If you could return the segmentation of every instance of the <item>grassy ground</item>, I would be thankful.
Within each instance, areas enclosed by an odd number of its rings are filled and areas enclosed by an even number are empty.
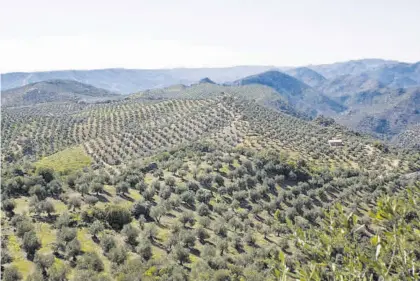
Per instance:
[[[102,249],[99,244],[96,244],[92,239],[92,237],[88,230],[89,229],[83,228],[79,229],[78,228],[77,237],[77,238],[80,242],[81,246],[81,250],[86,253],[91,252],[95,252],[100,256],[102,256],[102,260],[104,264],[104,271],[106,272],[110,272],[111,268],[111,264],[109,260],[103,255],[103,253]]]
[[[10,235],[8,241],[8,249],[11,255],[13,260],[12,265],[14,265],[22,275],[24,279],[35,270],[35,264],[32,262],[26,259],[26,255],[24,251],[21,249],[18,237],[14,235]]]
[[[75,146],[56,153],[42,159],[35,163],[36,168],[51,168],[58,172],[65,174],[78,170],[91,164],[92,160],[83,150],[82,146]]]
[[[52,250],[52,245],[56,240],[56,234],[54,229],[52,229],[51,225],[50,225],[46,223],[37,223],[39,224],[35,224],[36,233],[40,240],[42,245],[40,251],[43,252],[51,252]]]
[[[77,238],[80,242],[81,246],[81,250],[86,253],[91,252],[95,252],[96,245],[91,238],[91,236],[88,231],[87,229],[83,228],[82,229],[78,229],[77,236]]]
[[[29,198],[27,197],[21,197],[19,198],[15,198],[14,200],[16,207],[14,211],[17,214],[22,214],[26,212],[27,214],[29,211]]]

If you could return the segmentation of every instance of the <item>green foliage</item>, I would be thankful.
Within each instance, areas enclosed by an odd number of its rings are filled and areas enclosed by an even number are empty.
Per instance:
[[[103,225],[100,221],[97,220],[93,222],[89,228],[89,232],[95,237],[96,237],[96,235],[104,230],[104,226]]]
[[[42,253],[38,251],[35,255],[34,262],[37,266],[41,268],[42,272],[46,272],[54,263],[54,256],[50,253]]]
[[[104,270],[104,266],[103,262],[99,256],[95,253],[86,253],[79,258],[77,262],[77,268],[81,270],[89,270],[99,272]]]
[[[174,256],[174,259],[178,261],[180,265],[183,265],[185,263],[190,261],[189,256],[189,255],[188,251],[181,246],[180,245],[176,245],[173,250],[172,252]]]
[[[130,245],[135,246],[137,245],[137,238],[140,232],[139,229],[138,229],[131,224],[125,224],[121,232],[126,238],[126,242]]]
[[[3,201],[1,206],[2,210],[6,212],[6,214],[10,217],[12,217],[14,214],[13,210],[14,210],[16,206],[14,201],[10,199],[7,199]]]
[[[414,188],[420,165],[420,155],[410,150],[400,151],[389,146],[387,151],[374,148],[369,137],[356,135],[334,124],[325,126],[269,110],[255,103],[228,95],[220,96],[213,91],[212,98],[150,101],[129,100],[103,104],[51,106],[51,116],[44,116],[45,107],[7,110],[2,125],[2,145],[17,155],[6,155],[7,160],[2,167],[2,210],[7,216],[1,220],[7,242],[2,244],[3,264],[5,269],[15,265],[23,278],[54,280],[271,280],[418,280],[418,190]],[[68,176],[59,166],[74,163],[60,158],[77,147],[92,160],[85,168],[77,164]],[[344,146],[331,148],[327,141],[338,135],[344,140]],[[44,161],[55,162],[54,168],[38,166]],[[33,264],[23,250],[30,250],[35,256]]]
[[[67,243],[66,246],[65,250],[65,254],[67,258],[72,258],[74,261],[76,257],[76,256],[80,254],[81,252],[81,245],[78,239],[76,238],[74,238],[74,239]]]
[[[136,248],[136,252],[145,260],[148,261],[152,256],[153,255],[152,250],[152,246],[150,242],[146,240],[142,240]]]
[[[103,192],[104,188],[103,184],[102,184],[98,182],[92,182],[90,186],[90,190],[95,193],[98,194]]]
[[[26,281],[44,281],[44,276],[42,272],[38,270],[36,270],[36,271],[30,274],[26,279]]]
[[[119,265],[123,264],[124,262],[127,258],[127,250],[120,246],[116,246],[110,250],[108,254],[108,258],[113,262]]]
[[[128,191],[130,187],[130,185],[126,182],[119,182],[116,186],[116,192],[119,193],[123,194],[128,193]]]
[[[108,235],[105,235],[101,240],[101,246],[104,252],[107,253],[112,249],[116,247],[116,245],[117,245],[115,240],[112,236]]]
[[[24,250],[28,253],[28,257],[32,257],[28,259],[31,259],[33,257],[37,249],[39,249],[41,245],[39,240],[34,231],[29,231],[24,234],[23,239],[22,245]]]
[[[132,219],[130,211],[125,207],[124,206],[114,205],[107,205],[106,209],[105,210],[105,218],[107,223],[113,228],[117,230],[121,230],[125,224],[128,224]]]
[[[75,171],[79,170],[91,164],[92,160],[84,151],[80,145],[75,147],[69,148],[42,159],[35,163],[36,168],[37,166],[37,171],[45,169],[50,169],[64,174],[68,174]]]
[[[59,281],[66,280],[66,275],[68,274],[69,270],[68,266],[67,266],[63,263],[59,263],[55,262],[53,266],[49,268],[47,272],[49,281]]]
[[[22,276],[19,272],[16,267],[12,266],[10,266],[5,268],[3,273],[2,274],[2,280],[7,281],[17,281],[22,280]]]

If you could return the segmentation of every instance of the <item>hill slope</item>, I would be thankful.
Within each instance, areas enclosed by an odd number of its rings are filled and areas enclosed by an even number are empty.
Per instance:
[[[161,89],[148,90],[131,95],[130,98],[164,99],[180,98],[185,99],[197,99],[210,98],[218,96],[221,94],[226,94],[254,101],[265,106],[300,118],[309,119],[310,115],[296,109],[294,106],[290,105],[286,98],[279,94],[277,91],[270,87],[262,85],[256,84],[241,86],[236,86],[222,85],[204,82],[203,82],[189,86],[181,85],[176,85]]]
[[[381,138],[390,140],[400,133],[419,122],[419,103],[418,99],[420,82],[420,62],[414,64],[373,60],[364,61],[364,60],[320,67],[326,72],[331,71],[329,78],[317,85],[316,89],[332,99],[346,106],[348,110],[334,116],[340,123],[360,131],[369,133]],[[405,138],[414,135],[409,133]],[[321,71],[318,67],[313,68]],[[414,144],[418,141],[413,139]]]
[[[418,123],[414,125],[409,127],[408,128],[397,135],[392,139],[392,143],[397,146],[405,148],[415,147],[414,148],[420,149],[420,123]]]
[[[350,118],[345,117],[339,120],[345,120],[345,119],[359,130],[367,132],[372,132],[380,136],[391,137],[403,131],[410,126],[420,123],[420,88],[409,88],[407,89],[389,90],[374,92],[361,93],[354,98],[359,105],[354,105]],[[357,121],[361,116],[361,120],[358,123]]]
[[[382,138],[389,139],[403,131],[410,126],[419,122],[420,103],[419,98],[420,96],[419,87],[399,88],[392,88],[370,78],[366,75],[361,75],[357,76],[352,76],[340,77],[325,83],[317,88],[333,99],[347,107],[347,111],[336,115],[335,118],[341,123],[354,129],[373,134]]]
[[[306,276],[316,276],[317,280],[345,280],[349,276],[368,277],[366,272],[383,279],[401,279],[408,276],[418,279],[418,273],[410,271],[418,259],[416,232],[419,217],[417,171],[420,167],[420,155],[408,150],[403,153],[390,147],[327,122],[310,122],[278,112],[232,94],[217,94],[203,89],[219,85],[204,83],[190,87],[179,85],[170,88],[173,95],[183,93],[197,96],[155,100],[132,96],[128,99],[99,104],[51,103],[2,109],[2,201],[1,220],[2,272],[13,280],[23,278],[31,280],[149,280],[153,281],[174,280],[269,280],[291,281]],[[327,141],[338,136],[343,140],[343,147],[330,147]],[[252,85],[231,88],[265,88],[279,94],[270,88]],[[196,92],[203,88],[202,96]]]
[[[307,67],[319,73],[328,79],[333,79],[339,76],[344,75],[358,75],[365,72],[376,70],[388,65],[393,65],[399,63],[396,61],[387,60],[379,59],[363,59],[359,60],[354,60],[343,62],[339,62],[331,64],[315,65],[311,65]]]
[[[57,71],[43,72],[21,73],[7,73],[1,75],[1,84],[3,90],[23,86],[31,83],[48,80],[57,79],[74,80],[83,83],[90,84],[94,86],[123,94],[128,94],[142,90],[154,88],[159,88],[181,83],[188,84],[195,82],[204,77],[208,77],[216,82],[223,82],[230,81],[253,74],[265,71],[271,68],[270,66],[235,66],[237,67],[217,68],[186,68],[164,69],[115,69],[81,70]]]
[[[242,79],[233,82],[232,85],[248,85],[257,84],[267,86],[272,88],[276,91],[293,106],[299,110],[307,113],[313,116],[320,114],[329,115],[346,110],[344,106],[311,88],[311,87],[299,80],[287,74],[277,71],[268,71],[255,75],[246,77]]]
[[[369,90],[373,90],[386,87],[391,89],[398,88],[403,88],[420,86],[420,63],[411,64],[403,63],[394,63],[390,65],[384,65],[380,67],[360,73],[344,74],[337,75],[331,79],[325,80],[321,83],[318,84],[316,88],[329,96],[341,96]]]
[[[385,87],[385,85],[376,80],[372,78],[366,73],[364,73],[357,75],[342,75],[332,79],[326,80],[318,84],[315,88],[323,93],[328,96],[334,98],[340,98],[352,95],[356,93],[365,91],[374,90],[380,89]]]
[[[17,88],[6,90],[1,92],[1,106],[24,106],[50,102],[72,102],[83,101],[87,102],[108,99],[117,98],[120,96],[112,92],[89,85],[70,80],[50,80],[30,84]]]
[[[406,63],[400,63],[396,64],[388,65],[367,73],[373,79],[375,79],[384,85],[393,88],[403,88],[415,86],[420,86],[420,62],[412,64]]]
[[[316,87],[323,83],[326,79],[325,77],[313,70],[307,67],[297,67],[299,68],[294,68],[286,70],[284,72],[291,76],[292,76],[308,85],[312,87]]]

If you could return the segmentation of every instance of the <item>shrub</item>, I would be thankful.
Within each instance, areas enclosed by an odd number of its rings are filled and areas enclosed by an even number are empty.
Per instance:
[[[41,268],[42,272],[46,274],[46,271],[53,265],[54,261],[54,257],[52,254],[48,253],[41,253],[38,251],[35,255],[34,262],[37,266]]]
[[[27,277],[26,280],[27,281],[44,281],[44,274],[40,271],[39,270],[35,270],[35,272],[34,272]],[[45,274],[46,276],[46,273]]]
[[[210,211],[207,205],[203,203],[202,203],[197,207],[197,211],[200,216],[208,216],[210,213]]]
[[[67,258],[72,258],[74,261],[76,257],[76,256],[80,254],[81,252],[81,246],[79,240],[76,238],[75,238],[68,243],[67,244],[65,250],[65,254]]]
[[[188,262],[190,261],[189,256],[189,254],[187,250],[185,249],[180,245],[176,245],[172,251],[174,259],[178,261],[180,265],[182,265],[186,262]]]
[[[116,186],[116,192],[119,194],[123,194],[127,193],[130,187],[130,186],[127,182],[121,181],[123,182],[119,182]]]
[[[100,243],[101,246],[104,252],[107,253],[113,248],[116,247],[116,242],[114,238],[110,235],[105,235],[102,239]]]
[[[120,230],[122,229],[124,225],[130,223],[132,219],[131,214],[128,209],[122,206],[116,205],[107,205],[106,209],[105,210],[105,218],[108,223],[112,228],[116,230]]]
[[[6,212],[7,216],[12,217],[14,215],[15,203],[13,200],[9,199],[2,201],[1,206],[2,210]]]
[[[96,237],[98,233],[102,232],[104,229],[103,223],[98,220],[97,220],[93,222],[89,228],[89,231],[93,237]]]
[[[68,273],[69,269],[66,265],[56,263],[51,266],[47,272],[48,278],[49,276],[48,281],[61,281],[66,280],[66,274]]]
[[[37,174],[41,176],[46,183],[48,183],[52,181],[55,177],[54,176],[54,171],[50,168],[41,167],[37,169]]]
[[[2,276],[2,280],[5,281],[17,281],[22,280],[22,276],[21,274],[16,267],[12,265],[5,268],[3,273]]]
[[[41,245],[36,235],[35,231],[31,230],[31,231],[25,233],[23,237],[23,241],[22,245],[24,250],[28,253],[28,259],[32,260],[32,258],[34,255],[37,249],[39,249]]]
[[[137,201],[133,206],[131,212],[132,215],[137,219],[142,215],[146,218],[150,217],[149,216],[149,210],[150,210],[149,206],[150,205],[145,202],[141,201]]]
[[[131,245],[134,246],[138,245],[137,244],[137,238],[140,232],[137,228],[130,224],[125,224],[121,232],[126,238],[126,242]]]
[[[34,227],[30,220],[26,217],[24,217],[20,220],[19,218],[21,217],[15,217],[17,218],[16,227],[16,232],[17,236],[22,237],[25,233],[29,232],[34,229]],[[12,219],[12,223],[13,225],[13,221]]]
[[[118,265],[120,265],[124,263],[127,257],[127,250],[120,246],[116,246],[109,251],[108,256],[108,257],[110,260]]]
[[[142,240],[140,244],[136,247],[136,251],[144,260],[148,261],[152,256],[153,255],[152,250],[151,244],[150,242],[146,240]]]
[[[86,270],[90,270],[94,271],[99,272],[104,270],[104,265],[101,259],[98,255],[99,254],[92,252],[94,253],[87,253],[83,255],[78,259],[77,264],[77,268],[79,269]]]
[[[103,192],[104,188],[103,184],[99,182],[92,182],[90,188],[90,190],[98,195],[98,194]]]

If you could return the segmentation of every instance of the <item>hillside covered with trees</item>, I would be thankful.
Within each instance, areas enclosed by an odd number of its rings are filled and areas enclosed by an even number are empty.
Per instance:
[[[245,99],[244,95],[207,82],[188,94],[182,86],[172,87],[173,95],[168,95],[168,90],[159,96],[150,91],[136,94],[123,100],[92,103],[79,103],[70,101],[2,108],[2,157],[1,264],[3,280],[53,281],[76,280],[160,281],[203,280],[231,281],[288,280],[420,280],[420,207],[420,154],[418,150],[398,149],[340,126],[331,119],[320,116],[311,121],[284,105],[282,112],[271,109],[264,102],[284,102],[267,89],[264,101]],[[342,139],[342,146],[330,146],[328,140]],[[237,87],[253,93],[253,85]],[[214,89],[197,96],[198,89]]]

